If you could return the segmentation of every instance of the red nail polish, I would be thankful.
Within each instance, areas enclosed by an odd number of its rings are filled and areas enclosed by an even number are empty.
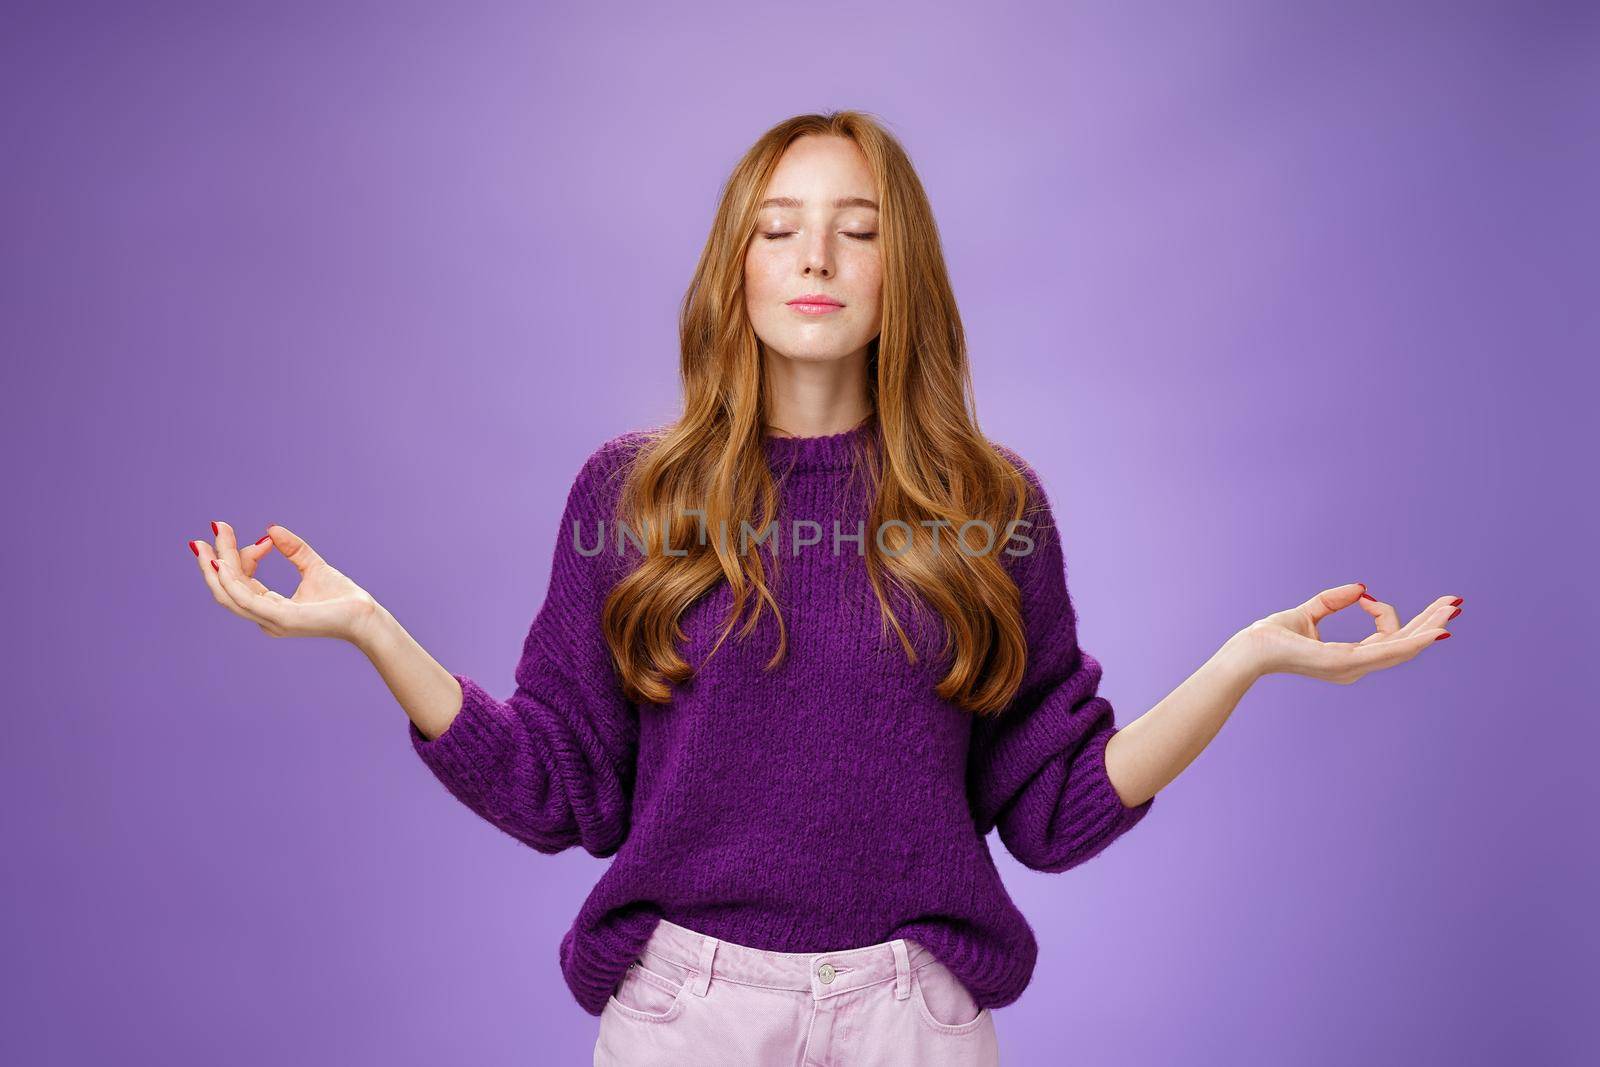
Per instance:
[[[1361,594],[1361,598],[1364,599],[1376,601],[1376,598],[1364,592]]]
[[[210,525],[214,535],[220,534],[219,528],[217,522],[212,521]]]
[[[198,546],[197,542],[190,540],[188,544],[195,556],[199,556]]]
[[[1447,631],[1435,637],[1435,640],[1441,640],[1450,637],[1451,633]]]
[[[259,545],[269,540],[271,535],[264,535],[253,543],[256,545]]]
[[[1452,601],[1452,605],[1458,606],[1463,603],[1463,598],[1457,598]]]
[[[1447,622],[1452,619],[1461,614],[1461,610],[1462,609],[1458,608],[1447,618]]]
[[[217,560],[213,558],[210,562],[214,570],[221,571]]]

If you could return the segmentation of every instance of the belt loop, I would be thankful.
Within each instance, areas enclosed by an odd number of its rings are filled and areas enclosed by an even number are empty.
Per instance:
[[[702,935],[699,957],[699,970],[693,979],[692,990],[697,996],[703,997],[707,995],[712,971],[713,959],[720,940],[708,935]]]
[[[896,965],[895,995],[897,1000],[906,1000],[910,994],[910,971],[907,947],[904,938],[896,938],[891,943]]]

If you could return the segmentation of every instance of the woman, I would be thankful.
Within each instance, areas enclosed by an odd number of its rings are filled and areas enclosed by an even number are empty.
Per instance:
[[[1347,583],[1244,627],[1158,706],[1120,729],[1098,688],[1101,666],[1078,646],[1059,533],[1037,472],[976,428],[963,336],[929,203],[901,146],[867,115],[851,112],[795,117],[771,129],[743,156],[727,184],[680,319],[684,412],[671,426],[620,434],[593,452],[573,481],[558,534],[548,593],[526,638],[507,701],[435,662],[383,607],[282,525],[243,550],[226,524],[213,524],[216,545],[192,544],[217,601],[274,636],[335,636],[365,652],[406,712],[414,750],[454,796],[517,840],[548,854],[577,845],[612,860],[559,948],[562,971],[579,1004],[601,1018],[595,1063],[997,1063],[993,1010],[1017,1000],[1032,975],[1038,946],[998,876],[985,840],[990,829],[1029,868],[1061,872],[1091,859],[1148,814],[1155,794],[1201,752],[1257,677],[1286,671],[1343,683],[1410,659],[1443,636],[1461,601],[1444,596],[1402,627],[1393,608]],[[1373,616],[1377,632],[1359,644],[1321,643],[1316,622],[1356,602]],[[274,546],[300,569],[301,585],[287,600],[251,577]]]

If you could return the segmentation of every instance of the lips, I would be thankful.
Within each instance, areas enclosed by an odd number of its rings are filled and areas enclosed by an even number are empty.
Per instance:
[[[830,314],[837,313],[844,305],[832,297],[818,293],[801,295],[788,301],[788,306],[798,313],[809,316],[824,316]]]

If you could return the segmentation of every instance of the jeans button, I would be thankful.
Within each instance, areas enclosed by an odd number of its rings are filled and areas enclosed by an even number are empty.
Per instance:
[[[835,969],[830,965],[825,963],[818,968],[818,976],[824,984],[831,984],[836,975]]]

